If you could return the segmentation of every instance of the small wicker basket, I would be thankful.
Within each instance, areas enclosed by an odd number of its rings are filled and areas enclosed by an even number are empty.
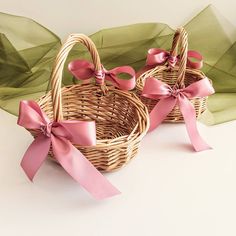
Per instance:
[[[62,74],[65,62],[70,51],[76,43],[81,43],[87,47],[91,54],[94,65],[97,70],[101,69],[102,67],[98,53],[94,44],[87,36],[80,34],[72,34],[63,45],[56,58],[52,74],[51,81],[52,90],[38,100],[38,104],[51,120],[59,121],[64,120],[85,120],[83,121],[94,120],[96,123],[96,128],[97,142],[96,146],[79,146],[74,144],[99,171],[111,171],[120,168],[136,155],[141,140],[147,132],[149,125],[147,108],[141,102],[136,95],[118,89],[111,85],[87,84],[82,84],[72,85],[61,88]],[[54,159],[52,151],[50,149],[50,156]]]
[[[155,100],[141,96],[145,81],[147,78],[152,77],[164,82],[172,87],[179,88],[179,89],[184,88],[193,83],[199,80],[206,78],[203,72],[199,70],[190,68],[187,67],[188,47],[188,38],[187,33],[184,28],[180,27],[176,31],[173,39],[172,48],[170,52],[170,57],[177,57],[180,61],[175,65],[173,66],[168,62],[163,65],[157,65],[154,69],[150,69],[139,76],[137,80],[136,93],[141,100],[147,107],[149,112],[153,111],[152,110],[159,100]],[[194,107],[196,112],[197,119],[203,111],[204,112],[206,108],[206,104],[207,96],[202,98],[194,98],[190,100]],[[185,122],[179,108],[177,104],[173,109],[168,115],[164,121],[167,122]]]

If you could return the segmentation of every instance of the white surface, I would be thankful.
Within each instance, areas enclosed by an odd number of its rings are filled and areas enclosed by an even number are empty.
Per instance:
[[[29,182],[19,166],[20,159],[32,139],[27,131],[16,125],[16,118],[2,111],[0,111],[0,126],[1,134],[0,151],[1,155],[0,162],[0,236],[30,236],[53,235],[62,236],[66,235],[101,236],[140,235],[159,236],[236,236],[235,224],[236,216],[236,160],[235,145],[236,121],[212,127],[205,127],[199,123],[199,129],[204,138],[213,146],[213,150],[197,153],[192,152],[189,144],[184,125],[163,125],[157,130],[149,135],[143,140],[139,154],[130,164],[121,170],[107,175],[111,182],[121,190],[122,194],[114,198],[99,202],[94,200],[56,164],[47,161],[40,170],[33,184]]]
[[[121,170],[107,175],[111,182],[122,191],[122,195],[102,202],[95,201],[55,164],[48,161],[40,170],[33,185],[28,181],[19,165],[22,156],[32,139],[30,135],[23,128],[16,126],[16,118],[0,110],[0,236],[62,236],[66,235],[75,236],[167,236],[235,236],[236,206],[236,154],[235,150],[236,122],[209,127],[199,124],[199,129],[202,135],[215,149],[200,153],[194,153],[189,148],[189,140],[183,125],[163,125],[143,140],[139,155],[128,166]],[[114,26],[139,22],[160,21],[176,26],[186,22],[208,4],[213,3],[226,16],[234,23],[236,22],[235,1],[208,1],[204,0],[192,1],[187,0],[183,1],[124,1],[105,0],[87,1],[76,0],[70,1],[56,1],[9,0],[0,2],[0,11],[32,17],[59,35],[63,37],[72,32],[92,33],[99,29]]]

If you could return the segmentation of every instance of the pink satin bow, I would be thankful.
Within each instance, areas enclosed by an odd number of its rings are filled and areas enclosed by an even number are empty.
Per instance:
[[[18,125],[22,126],[27,129],[31,129],[40,132],[39,134],[31,144],[24,155],[21,165],[27,176],[32,181],[36,173],[47,157],[51,145],[52,146],[52,150],[55,157],[60,164],[67,172],[70,175],[86,189],[91,195],[97,199],[101,199],[113,196],[120,193],[85,157],[81,152],[72,145],[72,143],[88,146],[96,145],[96,130],[94,121],[69,121],[51,122],[44,112],[42,111],[37,103],[33,101],[21,101],[18,121]]]
[[[158,48],[152,48],[148,50],[148,53],[146,63],[147,66],[155,66],[163,64],[167,62],[168,62],[170,66],[174,67],[177,62],[178,62],[179,58],[179,56],[172,56],[168,51]],[[198,69],[202,68],[203,64],[203,58],[201,54],[195,51],[193,51],[189,50],[187,53],[187,67],[189,67],[193,69]],[[189,58],[192,58],[196,60],[197,61],[193,61]]]
[[[202,151],[210,148],[200,136],[197,129],[196,120],[196,113],[194,108],[189,99],[199,97],[199,98],[207,96],[213,94],[214,90],[207,77],[194,83],[185,88],[181,89],[176,89],[171,87],[165,83],[158,80],[152,77],[146,79],[142,94],[145,97],[153,99],[160,99],[153,109],[150,114],[150,127],[149,131],[151,131],[163,122],[166,117],[172,110],[177,103],[183,116],[190,139],[193,146],[196,151]]]
[[[117,67],[109,71],[104,68],[100,71],[95,71],[94,64],[86,60],[74,60],[69,63],[68,68],[71,73],[78,79],[85,80],[87,80],[95,76],[97,83],[102,84],[103,84],[105,80],[110,81],[112,84],[120,89],[125,90],[131,90],[135,87],[136,83],[135,78],[135,72],[133,68],[129,66],[127,66]],[[126,80],[127,79],[122,79],[117,76],[120,74],[127,74],[131,76],[131,78]]]
[[[155,68],[157,66],[163,65],[166,63],[167,63],[172,67],[174,67],[179,60],[179,56],[172,56],[168,51],[158,48],[152,48],[148,50],[148,52],[146,61],[146,65],[140,70],[136,73],[136,77],[138,77],[142,74],[148,70]],[[195,51],[193,51],[189,50],[187,54],[187,67],[194,69],[198,69],[202,68],[203,64],[203,58],[201,54]],[[191,59],[192,58],[196,61],[192,61]]]

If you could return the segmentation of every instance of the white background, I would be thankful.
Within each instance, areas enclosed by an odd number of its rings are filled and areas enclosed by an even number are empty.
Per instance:
[[[166,124],[162,126],[143,140],[139,155],[126,167],[119,171],[106,175],[114,185],[122,191],[122,195],[100,202],[94,200],[60,168],[49,161],[41,168],[33,184],[28,181],[19,165],[23,154],[32,139],[30,135],[22,128],[16,126],[16,117],[0,110],[0,236],[43,236],[53,235],[109,236],[133,236],[236,236],[236,154],[235,150],[236,130],[236,121],[211,127],[206,127],[199,123],[199,129],[202,135],[215,149],[199,153],[192,152],[189,146],[189,141],[183,124],[175,125]],[[236,1],[206,1],[202,0],[194,1],[159,1],[149,0],[139,1],[123,0],[117,1],[111,0],[95,1],[69,0],[65,1],[31,0],[1,0],[0,5],[0,11],[31,17],[47,27],[64,39],[70,32],[92,33],[101,28],[109,27],[139,22],[164,22],[174,27],[186,22],[208,4],[213,3],[234,25],[236,22]]]
[[[168,24],[173,27],[176,27],[185,23],[198,13],[209,4],[214,4],[215,7],[234,24],[236,25],[236,16],[235,12],[236,6],[236,2],[232,0],[216,0],[212,1],[204,0],[137,0],[50,0],[0,0],[0,11],[30,17],[42,24],[64,39],[69,33],[76,32],[90,34],[102,28],[107,28],[111,27],[143,22],[163,22]]]

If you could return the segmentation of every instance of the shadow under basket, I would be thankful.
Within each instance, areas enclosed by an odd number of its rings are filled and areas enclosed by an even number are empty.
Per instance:
[[[61,88],[63,119],[66,120],[75,120],[90,121],[92,120],[96,122],[96,130],[97,142],[96,146],[81,146],[74,144],[98,170],[106,172],[121,168],[123,166],[137,154],[140,142],[146,133],[149,125],[148,113],[147,109],[137,97],[135,94],[119,90],[111,85],[107,85],[107,91],[105,95],[100,86],[93,84],[83,84],[81,85],[74,85]],[[50,92],[38,100],[38,104],[51,120],[53,120],[53,105]],[[50,150],[50,157],[55,160],[52,154],[52,150]]]

